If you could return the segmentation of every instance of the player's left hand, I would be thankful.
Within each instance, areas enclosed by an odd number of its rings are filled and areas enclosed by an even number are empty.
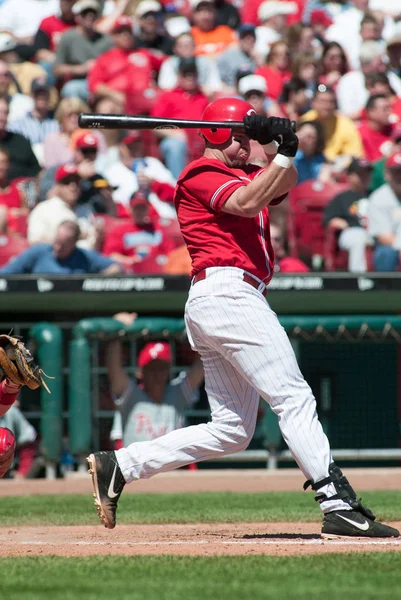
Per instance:
[[[243,120],[245,133],[249,138],[258,141],[262,145],[266,145],[273,141],[274,137],[273,132],[270,126],[270,118],[260,115],[246,115]]]
[[[244,118],[244,129],[246,134],[249,138],[258,141],[261,145],[265,145],[275,140],[279,143],[281,143],[282,138],[292,131],[292,124],[290,120],[286,118],[276,117],[267,117],[260,115],[250,115],[245,117]]]

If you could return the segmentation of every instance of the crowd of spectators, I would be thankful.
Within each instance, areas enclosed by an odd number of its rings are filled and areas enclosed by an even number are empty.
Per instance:
[[[300,143],[295,162],[299,172],[298,187],[313,181],[334,190],[321,214],[320,227],[334,238],[339,251],[347,251],[349,271],[396,271],[400,268],[401,228],[401,4],[395,0],[135,0],[0,0],[0,273],[189,273],[190,262],[179,232],[173,201],[175,181],[187,163],[202,154],[203,142],[195,130],[162,129],[154,131],[84,130],[77,127],[80,112],[147,114],[162,117],[200,119],[205,106],[216,97],[241,97],[251,103],[258,114],[283,116],[296,121]],[[273,240],[277,253],[277,271],[298,273],[313,268],[313,248],[302,255],[294,251],[296,240],[289,240],[287,217],[292,208],[290,199],[271,211]],[[266,158],[258,144],[252,143],[251,161],[264,166]]]

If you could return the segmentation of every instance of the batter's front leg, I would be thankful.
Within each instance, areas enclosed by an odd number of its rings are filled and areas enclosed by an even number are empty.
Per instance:
[[[244,450],[249,444],[254,432],[259,401],[259,395],[239,374],[230,363],[216,352],[209,352],[205,355],[200,351],[205,373],[205,386],[211,410],[211,422],[188,427],[173,431],[152,441],[135,443],[115,452],[126,483],[141,478],[149,478],[158,473],[170,471],[194,462],[213,459]]]
[[[300,371],[294,352],[287,335],[276,315],[269,307],[262,296],[245,283],[241,290],[235,289],[235,297],[214,296],[209,299],[208,321],[203,318],[201,303],[192,309],[193,320],[210,344],[218,348],[236,370],[238,377],[243,378],[268,402],[278,418],[281,432],[295,460],[307,479],[314,482],[324,480],[329,474],[329,465],[333,462],[329,442],[318,419],[315,399],[311,390]],[[334,500],[321,503],[321,509],[325,511],[344,506],[343,500]],[[334,485],[330,483],[319,493],[331,496],[336,494]]]

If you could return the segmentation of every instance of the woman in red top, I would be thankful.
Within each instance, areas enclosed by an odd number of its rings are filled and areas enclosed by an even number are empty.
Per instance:
[[[340,78],[349,71],[348,61],[345,53],[341,45],[334,41],[327,44],[324,49],[319,64],[319,71],[318,82],[335,89]]]
[[[266,65],[258,68],[255,73],[264,77],[267,83],[268,95],[272,99],[277,100],[281,93],[284,83],[291,78],[290,54],[288,44],[284,41],[279,40],[271,45],[269,53],[267,58]]]
[[[17,184],[17,180],[9,181],[8,176],[10,164],[9,156],[6,150],[0,148],[0,207],[6,208],[1,213],[3,222],[0,223],[0,230],[19,234],[26,235],[27,219],[29,209],[25,195]]]

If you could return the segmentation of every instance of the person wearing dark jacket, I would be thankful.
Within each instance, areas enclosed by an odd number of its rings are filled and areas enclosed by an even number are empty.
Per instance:
[[[6,98],[0,98],[0,146],[7,151],[10,159],[10,165],[9,178],[10,180],[22,177],[34,177],[38,175],[41,169],[30,143],[25,137],[17,133],[14,133],[6,129],[9,111],[9,106]]]
[[[118,263],[94,250],[88,250],[77,247],[80,231],[78,223],[73,221],[63,221],[58,227],[53,244],[34,244],[19,255],[11,259],[0,271],[1,275],[18,274],[34,274],[38,275],[45,274],[49,275],[90,274],[100,274],[107,276],[121,274],[124,270]]]
[[[334,197],[326,207],[324,211],[323,222],[326,227],[339,231],[338,243],[340,248],[349,252],[348,266],[349,272],[365,272],[367,269],[365,249],[369,242],[369,238],[366,228],[366,219],[368,203],[367,199],[371,176],[372,166],[370,162],[364,159],[353,158],[347,169],[347,179],[349,188]]]

